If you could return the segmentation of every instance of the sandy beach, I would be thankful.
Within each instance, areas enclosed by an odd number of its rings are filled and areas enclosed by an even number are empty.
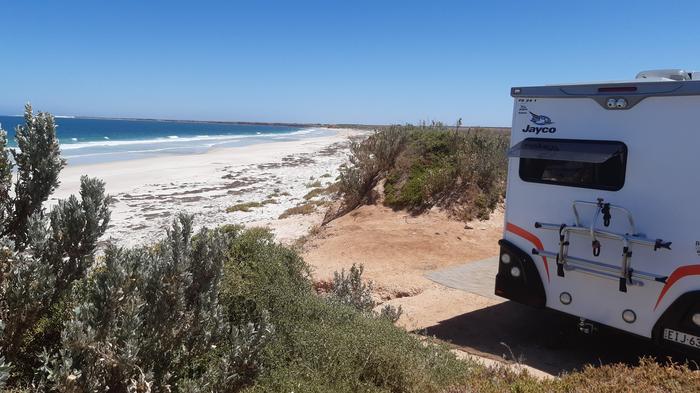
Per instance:
[[[311,190],[328,186],[338,176],[338,167],[346,161],[350,137],[367,132],[353,129],[336,129],[334,135],[301,139],[297,141],[263,143],[241,147],[214,149],[202,154],[166,155],[151,158],[86,165],[68,166],[61,172],[60,185],[50,204],[79,192],[80,176],[86,175],[104,180],[109,194],[116,198],[112,208],[112,219],[105,239],[119,239],[118,244],[128,246],[147,243],[156,240],[178,212],[194,213],[196,225],[212,227],[224,224],[242,224],[250,226],[269,226],[281,241],[290,241],[303,235],[321,219],[322,211],[304,215],[294,215],[278,221],[278,216],[288,209],[307,202],[303,197]],[[229,207],[248,202],[264,202],[262,206],[231,212],[226,211]],[[314,199],[319,205],[324,197],[320,195]]]

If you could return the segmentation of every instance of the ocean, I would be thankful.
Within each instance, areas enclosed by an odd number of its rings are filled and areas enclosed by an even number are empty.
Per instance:
[[[332,135],[332,131],[315,128],[263,125],[248,125],[225,123],[143,120],[76,118],[63,118],[56,118],[58,136],[62,154],[69,165],[81,165],[144,158],[168,154],[194,154],[203,153],[213,148],[246,146],[252,144],[298,140],[304,138]],[[8,134],[9,146],[15,147],[14,132],[16,125],[25,123],[23,117],[13,116],[0,116],[0,124]]]

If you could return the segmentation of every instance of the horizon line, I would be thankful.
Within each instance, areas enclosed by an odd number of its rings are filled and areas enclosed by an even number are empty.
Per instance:
[[[373,124],[363,123],[346,123],[292,122],[284,122],[274,121],[270,122],[260,121],[245,121],[223,120],[199,120],[154,118],[144,117],[126,117],[75,115],[52,115],[59,119],[84,119],[107,120],[142,121],[169,122],[194,123],[203,123],[249,125],[293,126],[309,126],[332,127],[346,126],[367,127],[387,127],[397,125],[417,125],[409,122],[403,123]],[[463,125],[459,128],[510,128],[510,126],[495,126],[473,125]],[[4,115],[0,114],[0,116],[15,117],[22,117],[25,115]],[[450,128],[456,128],[456,125],[450,125],[443,123],[443,126]]]

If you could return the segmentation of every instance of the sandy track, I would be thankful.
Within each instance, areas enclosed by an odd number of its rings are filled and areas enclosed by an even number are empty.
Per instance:
[[[425,328],[444,318],[468,311],[475,302],[485,305],[493,301],[477,299],[467,300],[470,294],[443,287],[423,277],[426,272],[492,256],[498,252],[497,240],[501,238],[503,216],[501,211],[496,212],[490,220],[466,224],[450,219],[443,212],[433,211],[417,216],[413,216],[404,212],[395,212],[379,204],[361,207],[347,215],[330,222],[317,237],[308,244],[304,257],[314,268],[315,280],[326,280],[332,278],[334,272],[349,268],[354,263],[363,264],[365,268],[364,277],[373,281],[376,294],[380,299],[404,307],[405,313],[398,323],[410,330]]]

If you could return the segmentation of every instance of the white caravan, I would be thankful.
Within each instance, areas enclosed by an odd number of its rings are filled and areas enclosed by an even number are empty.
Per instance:
[[[514,99],[504,236],[500,243],[500,258],[494,293],[500,296],[533,306],[550,308],[581,318],[580,328],[588,333],[598,323],[651,339],[666,345],[700,354],[700,79],[700,75],[680,70],[658,70],[639,73],[632,81],[511,88]]]

